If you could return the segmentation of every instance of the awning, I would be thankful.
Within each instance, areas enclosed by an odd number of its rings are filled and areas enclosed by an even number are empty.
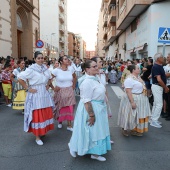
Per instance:
[[[139,52],[144,51],[144,50],[147,45],[147,43],[145,43],[145,44],[137,48],[137,49]]]
[[[127,51],[129,51],[129,53],[135,53],[136,52],[136,48],[135,47],[132,49]]]

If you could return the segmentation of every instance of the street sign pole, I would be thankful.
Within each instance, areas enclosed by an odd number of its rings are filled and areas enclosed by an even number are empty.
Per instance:
[[[166,43],[163,43],[163,57],[165,57],[165,51]]]

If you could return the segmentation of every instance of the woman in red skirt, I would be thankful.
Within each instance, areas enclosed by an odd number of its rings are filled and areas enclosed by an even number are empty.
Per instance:
[[[48,91],[49,86],[53,87],[54,88],[51,83],[51,79],[52,77],[50,72],[47,67],[43,64],[44,60],[43,56],[41,52],[35,52],[34,58],[36,63],[32,65],[24,71],[19,74],[18,76],[18,80],[21,85],[26,89],[27,93],[25,104],[24,119],[24,131],[27,132],[32,132],[36,137],[36,143],[39,145],[43,145],[43,143],[40,137],[45,135],[48,131],[54,129],[53,110],[52,112],[53,103],[52,99]],[[27,83],[27,80],[29,85],[28,87]]]
[[[55,93],[54,97],[54,101],[55,105],[54,110],[55,116],[59,123],[58,126],[58,128],[62,128],[62,123],[63,121],[67,121],[67,130],[72,131],[72,126],[71,121],[75,120],[74,119],[74,105],[76,104],[74,92],[75,87],[76,83],[76,76],[73,69],[71,67],[73,66],[69,66],[69,61],[67,57],[65,56],[59,58],[60,68],[57,68],[52,71],[52,75],[55,77],[56,81]]]

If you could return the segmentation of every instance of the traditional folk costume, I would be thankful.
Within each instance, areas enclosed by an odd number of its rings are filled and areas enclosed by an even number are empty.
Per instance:
[[[55,117],[58,121],[60,123],[66,120],[69,121],[73,121],[74,119],[74,106],[76,103],[73,87],[73,71],[69,70],[69,69],[65,71],[64,72],[61,68],[57,68],[53,70],[52,73],[55,77],[57,86],[58,87],[61,89],[57,92],[55,92],[54,97],[54,101],[55,105],[54,109]]]
[[[19,83],[14,83],[13,90],[13,96],[12,94],[13,98],[13,109],[20,110],[24,109],[24,105],[26,97],[26,92],[22,85],[18,82]],[[21,68],[17,68],[13,70],[13,75],[15,76],[15,80],[17,80],[17,76],[18,76],[20,72],[25,71],[20,69]]]
[[[54,105],[51,97],[49,93],[46,89],[46,86],[48,82],[48,80],[52,78],[52,77],[47,67],[44,65],[33,64],[28,68],[24,71],[22,72],[18,75],[18,79],[23,79],[26,83],[28,79],[29,84],[29,88],[35,89],[38,91],[35,93],[30,93],[28,90],[26,97],[25,105],[24,118],[24,131],[27,132],[31,132],[36,136],[40,136],[44,135],[50,130],[54,129],[54,124],[52,108]]]
[[[128,97],[126,93],[125,94],[122,98],[121,101],[118,116],[118,125],[125,130],[132,130],[139,133],[143,133],[148,131],[148,125],[149,117],[151,116],[151,112],[149,102],[147,97],[147,93],[145,85],[143,81],[130,74],[126,79],[124,82],[124,85],[125,89],[128,88],[132,89],[132,95],[135,103],[137,107],[136,109],[132,109],[132,107]]]
[[[80,101],[78,105],[74,122],[73,132],[69,145],[71,151],[77,152],[78,155],[82,156],[86,154],[92,154],[101,155],[106,154],[108,150],[111,150],[110,137],[109,125],[108,121],[107,108],[105,101],[105,94],[106,90],[103,84],[101,84],[95,76],[93,76],[85,75],[79,79],[80,95]],[[85,103],[90,102],[91,101],[95,116],[95,122],[93,126],[89,126],[89,121],[88,123],[89,116],[87,110],[86,112]]]

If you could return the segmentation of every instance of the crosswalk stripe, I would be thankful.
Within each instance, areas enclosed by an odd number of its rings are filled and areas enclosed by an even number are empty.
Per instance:
[[[117,97],[121,99],[121,98],[124,94],[124,91],[118,86],[111,86],[112,89],[117,96]]]

